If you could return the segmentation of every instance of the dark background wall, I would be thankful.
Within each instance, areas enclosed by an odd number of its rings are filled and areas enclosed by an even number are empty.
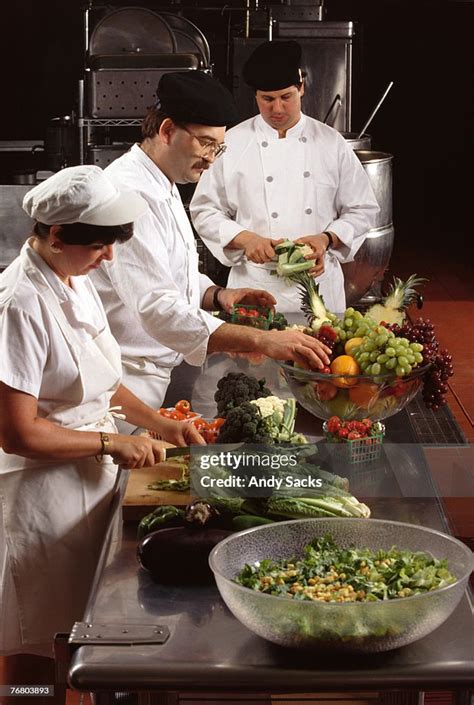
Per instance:
[[[447,242],[447,250],[464,239],[467,247],[472,222],[470,204],[473,198],[473,135],[474,113],[472,95],[474,80],[474,53],[471,48],[474,23],[474,3],[466,0],[326,0],[326,20],[352,20],[360,23],[359,50],[354,79],[353,129],[360,128],[390,80],[396,83],[369,130],[375,148],[394,154],[394,211],[398,237],[408,244],[412,238],[422,238],[426,244]],[[3,7],[0,29],[0,60],[2,68],[2,109],[0,113],[0,139],[43,139],[49,118],[70,113],[75,104],[78,80],[82,73],[82,0],[18,0]],[[206,12],[198,5],[219,5],[215,2],[192,0],[186,4],[194,7],[187,14],[204,32],[210,41],[217,74],[226,80],[226,41],[229,29],[238,31],[240,13]],[[158,9],[166,3],[125,1],[113,5],[137,5]],[[243,6],[243,0],[224,3],[234,8]]]

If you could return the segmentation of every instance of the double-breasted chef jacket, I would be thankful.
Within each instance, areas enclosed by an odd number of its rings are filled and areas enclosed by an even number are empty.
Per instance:
[[[205,360],[209,336],[223,323],[200,308],[205,291],[214,284],[210,278],[198,272],[198,255],[194,235],[178,190],[137,144],[131,150],[107,167],[105,173],[118,189],[138,191],[148,202],[149,210],[134,223],[134,237],[116,247],[114,261],[104,263],[91,276],[103,302],[113,334],[122,348],[123,384],[152,407],[159,408],[164,397],[172,369],[184,359],[191,365],[201,366]]]
[[[51,656],[55,632],[66,632],[82,617],[109,517],[118,468],[107,455],[100,463],[96,458],[56,461],[23,458],[0,450],[0,651],[3,655],[25,653]],[[65,285],[27,242],[19,256],[0,276],[0,381],[15,389],[34,396],[38,401],[38,416],[70,429],[115,432],[116,428],[109,410],[109,400],[120,384],[121,373],[120,350],[110,331],[100,299],[87,276],[71,277],[72,288]]]
[[[287,238],[291,240],[329,230],[337,235],[342,244],[338,249],[329,249],[324,258],[325,272],[317,278],[326,306],[335,313],[345,310],[344,282],[341,263],[352,261],[364,240],[365,234],[372,226],[379,208],[367,176],[359,160],[338,132],[316,120],[302,114],[298,123],[287,131],[285,138],[279,139],[278,133],[259,115],[243,122],[226,133],[227,151],[201,177],[190,206],[194,226],[206,245],[220,262],[231,267],[228,286],[265,288],[276,297],[278,310],[291,312],[301,310],[296,286],[270,274],[273,264],[258,265],[246,259],[243,251],[226,247],[241,231],[248,230],[272,239]]]

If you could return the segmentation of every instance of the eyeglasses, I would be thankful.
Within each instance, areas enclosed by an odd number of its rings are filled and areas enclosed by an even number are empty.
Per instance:
[[[186,132],[191,136],[198,141],[202,148],[202,155],[213,155],[215,159],[219,157],[227,150],[227,145],[218,143],[214,141],[205,139],[197,135],[184,126],[178,126]]]

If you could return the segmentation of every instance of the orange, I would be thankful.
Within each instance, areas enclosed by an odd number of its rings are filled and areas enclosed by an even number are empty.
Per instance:
[[[330,380],[332,384],[340,388],[351,387],[357,384],[357,380],[349,377],[345,377],[345,375],[358,375],[360,371],[359,365],[351,355],[340,355],[331,362],[330,368],[333,375],[339,375],[339,378]]]
[[[378,395],[378,386],[374,384],[361,382],[348,390],[349,400],[361,408],[367,409],[372,400],[374,404]]]
[[[334,385],[329,382],[324,381],[314,383],[314,389],[317,399],[321,401],[325,401],[332,400],[338,393],[338,389]]]
[[[347,356],[348,355],[352,355],[352,351],[357,347],[361,345],[363,341],[363,338],[359,337],[355,337],[350,339],[345,343],[344,350]]]

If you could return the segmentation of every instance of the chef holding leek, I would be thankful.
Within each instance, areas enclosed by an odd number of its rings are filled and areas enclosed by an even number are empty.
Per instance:
[[[254,90],[260,114],[230,129],[226,134],[227,150],[220,160],[202,175],[190,207],[195,228],[212,253],[224,264],[231,267],[228,286],[265,288],[276,297],[278,309],[285,312],[300,311],[299,297],[295,283],[271,275],[278,245],[284,239],[306,243],[315,262],[309,273],[315,278],[327,309],[341,313],[346,306],[341,263],[352,261],[363,242],[365,233],[372,227],[378,206],[367,176],[359,161],[338,131],[300,112],[305,86],[302,71],[301,45],[294,41],[264,42],[253,53],[243,68],[243,78]]]

